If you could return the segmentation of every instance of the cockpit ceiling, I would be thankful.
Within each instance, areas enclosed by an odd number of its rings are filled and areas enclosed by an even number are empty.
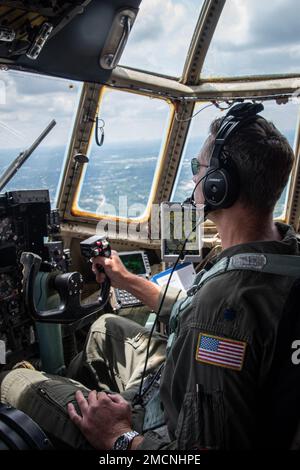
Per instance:
[[[115,19],[119,12],[124,10],[132,12],[133,23],[141,0],[77,0],[73,1],[51,0],[5,1],[0,1],[0,62],[23,70],[62,77],[75,80],[104,83],[109,79],[112,70],[101,67],[100,60],[103,49],[107,47],[107,40],[110,36]],[[37,57],[33,58],[36,51],[43,43],[45,41]],[[113,41],[118,42],[118,38],[113,38]]]

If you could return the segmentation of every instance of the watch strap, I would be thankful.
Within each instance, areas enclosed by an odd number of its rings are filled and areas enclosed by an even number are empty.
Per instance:
[[[117,445],[121,438],[127,437],[126,438],[127,444],[126,448],[122,449],[123,450],[127,450],[130,444],[135,437],[139,435],[140,434],[136,431],[131,431],[124,433],[117,438],[112,448],[112,450],[115,450],[119,448],[118,445]]]

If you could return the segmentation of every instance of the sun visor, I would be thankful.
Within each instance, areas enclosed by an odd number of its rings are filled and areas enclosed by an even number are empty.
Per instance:
[[[105,83],[109,78],[114,67],[118,64],[135,20],[141,0],[83,0],[71,1],[49,0],[7,1],[0,1],[0,62],[8,67],[75,80],[100,83]]]

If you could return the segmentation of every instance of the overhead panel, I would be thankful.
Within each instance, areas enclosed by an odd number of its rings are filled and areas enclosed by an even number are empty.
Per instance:
[[[107,81],[111,74],[112,69],[117,65],[125,46],[134,23],[141,0],[79,0],[71,1],[49,0],[7,1],[0,1],[0,62],[14,68],[76,80],[103,83]]]

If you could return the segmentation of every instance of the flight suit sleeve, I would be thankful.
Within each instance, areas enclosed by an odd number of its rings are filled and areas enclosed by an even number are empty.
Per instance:
[[[169,419],[169,428],[175,430],[176,448],[184,450],[189,449],[212,449],[221,450],[236,449],[240,450],[253,448],[255,444],[255,435],[258,398],[257,393],[257,386],[259,366],[258,352],[246,336],[239,331],[235,331],[228,335],[220,328],[211,329],[203,326],[203,328],[189,328],[181,333],[171,351],[163,386],[171,383],[170,400],[166,402],[165,411]]]
[[[146,433],[139,449],[168,449],[187,450],[191,449],[208,450],[245,450],[255,448],[258,444],[257,421],[259,397],[257,393],[259,374],[263,352],[260,347],[247,332],[245,325],[241,325],[239,317],[236,321],[222,323],[215,320],[211,323],[203,322],[203,326],[189,325],[182,329],[169,354],[161,386],[161,391],[170,437],[158,435],[154,431]]]
[[[186,296],[185,292],[181,290],[171,286],[170,285],[165,296],[162,307],[160,311],[159,317],[159,321],[166,324],[169,322],[170,315],[173,307],[176,302],[180,299]],[[156,313],[158,313],[164,294],[165,294],[166,286],[161,288],[156,309]]]
[[[246,450],[255,447],[255,417],[256,411],[254,407],[255,383],[253,361],[253,356],[249,347],[241,370],[236,370],[211,364],[198,362],[195,356],[200,331],[189,331],[184,337],[180,336],[171,353],[174,366],[174,372],[170,402],[165,408],[171,427],[175,429],[174,435],[170,437],[159,435],[153,431],[145,433],[143,442],[138,449],[168,449],[187,450],[191,449],[206,450]],[[176,415],[173,405],[178,406]],[[187,360],[191,362],[187,368]]]

